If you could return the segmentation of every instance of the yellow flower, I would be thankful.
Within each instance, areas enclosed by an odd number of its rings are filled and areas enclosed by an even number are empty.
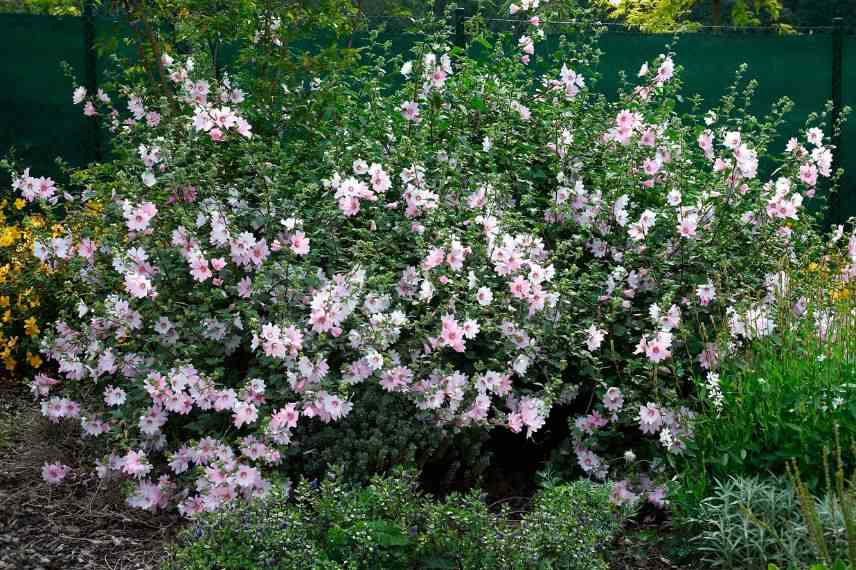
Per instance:
[[[5,323],[11,323],[12,319],[12,311],[7,309],[3,315],[2,320]]]
[[[27,336],[35,336],[39,334],[40,330],[37,324],[36,318],[33,315],[24,321],[24,331]]]
[[[94,216],[100,214],[103,209],[103,205],[97,201],[91,201],[86,203],[87,215],[91,215]]]
[[[0,307],[4,308],[8,308],[10,305],[10,299],[8,295],[0,295]]]
[[[832,292],[831,296],[832,300],[837,301],[845,299],[849,299],[851,295],[850,289],[841,289]]]
[[[20,238],[21,234],[17,227],[13,226],[8,226],[3,228],[0,232],[0,247],[8,247],[14,244],[16,240]]]
[[[32,368],[39,368],[43,362],[43,361],[39,355],[34,355],[28,351],[27,354],[27,361]]]
[[[21,198],[17,198],[14,203],[15,209],[20,210],[24,208],[26,204],[25,200]]]
[[[14,372],[17,365],[15,359],[8,355],[3,357],[4,364],[6,368],[9,372]]]

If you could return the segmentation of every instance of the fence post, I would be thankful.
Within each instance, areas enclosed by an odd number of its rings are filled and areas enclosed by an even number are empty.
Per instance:
[[[97,60],[95,48],[95,26],[93,8],[94,0],[83,0],[84,63],[84,85],[90,96],[94,97],[98,89],[97,74]],[[87,118],[86,136],[87,160],[101,161],[101,155],[99,125],[99,116],[95,116]]]
[[[832,109],[831,116],[832,128],[835,129],[841,113],[843,96],[843,17],[833,17],[832,46]],[[830,223],[840,223],[844,222],[842,208],[842,193],[845,189],[839,186],[838,191],[831,197],[830,208],[827,218]],[[833,160],[833,174],[838,168],[841,161],[841,150],[842,139],[840,131],[833,130],[832,137],[832,143],[834,147]]]
[[[454,20],[455,44],[460,47],[464,46],[466,42],[464,25],[465,21],[464,8],[455,6]]]

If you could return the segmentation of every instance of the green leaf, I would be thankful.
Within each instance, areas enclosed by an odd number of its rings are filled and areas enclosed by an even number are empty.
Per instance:
[[[479,97],[473,97],[470,101],[470,105],[472,108],[482,112],[487,112],[488,109],[483,99]]]
[[[434,557],[422,560],[422,567],[426,569],[435,570],[455,570],[457,566],[454,560],[449,558]]]
[[[366,522],[366,525],[373,533],[379,545],[388,547],[391,546],[404,546],[409,543],[409,539],[400,528],[386,521],[380,520]]]

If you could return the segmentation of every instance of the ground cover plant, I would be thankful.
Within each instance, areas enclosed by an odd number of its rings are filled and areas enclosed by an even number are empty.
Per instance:
[[[728,352],[777,330],[780,307],[796,302],[782,285],[784,261],[814,250],[819,244],[813,217],[804,207],[823,179],[833,179],[829,115],[819,114],[778,153],[770,146],[788,104],[783,100],[763,120],[747,116],[745,105],[753,86],[739,81],[719,104],[678,112],[680,55],[666,51],[640,68],[613,101],[596,92],[597,38],[570,34],[548,43],[549,19],[560,6],[527,4],[513,9],[522,19],[516,33],[492,31],[472,20],[466,49],[453,45],[448,22],[426,17],[406,56],[389,54],[381,44],[359,52],[359,64],[317,77],[294,77],[277,86],[275,100],[243,90],[238,78],[199,54],[160,53],[157,62],[168,88],[130,84],[113,94],[76,89],[73,97],[85,114],[98,118],[114,132],[113,161],[77,171],[62,188],[38,185],[37,173],[15,170],[16,195],[67,221],[67,231],[35,237],[33,252],[45,267],[66,272],[74,294],[41,347],[56,372],[34,376],[33,389],[47,418],[61,425],[78,425],[103,453],[98,475],[126,481],[130,504],[152,510],[174,506],[189,517],[265,493],[299,424],[335,424],[350,413],[356,394],[370,384],[401,394],[448,431],[477,425],[536,436],[556,405],[575,410],[569,446],[583,475],[612,481],[613,502],[666,505],[666,483],[693,436],[694,375],[714,371]],[[58,485],[69,472],[65,465],[48,462],[43,476]],[[269,18],[257,40],[276,44]],[[727,320],[729,344],[714,333]]]
[[[582,480],[568,485],[548,481],[518,521],[507,507],[498,512],[491,512],[477,492],[437,500],[418,491],[415,473],[398,470],[386,477],[375,476],[367,486],[354,488],[343,482],[341,471],[331,473],[321,481],[301,481],[293,491],[279,487],[259,502],[201,518],[189,527],[164,567],[189,569],[218,568],[457,568],[607,568],[603,553],[619,527],[620,513],[609,505],[609,488]]]

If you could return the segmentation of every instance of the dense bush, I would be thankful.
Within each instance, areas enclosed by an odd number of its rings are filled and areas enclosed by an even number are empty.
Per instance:
[[[713,325],[728,318],[732,346],[767,335],[776,327],[777,277],[782,261],[816,245],[812,217],[802,208],[821,178],[832,177],[829,139],[817,125],[790,141],[771,180],[759,178],[786,104],[781,102],[764,121],[748,117],[737,101],[753,89],[735,87],[716,107],[677,113],[680,84],[673,53],[648,61],[613,102],[593,90],[597,38],[561,37],[551,52],[541,22],[554,8],[544,4],[536,14],[526,5],[520,35],[495,34],[473,24],[467,50],[452,46],[446,23],[425,20],[407,58],[390,55],[380,43],[352,69],[283,85],[275,99],[244,94],[236,80],[204,59],[161,54],[169,89],[122,88],[128,107],[114,107],[109,95],[76,89],[74,99],[115,130],[114,161],[75,173],[58,205],[76,231],[62,247],[42,236],[34,248],[44,263],[68,265],[76,294],[42,347],[59,374],[34,381],[46,415],[54,422],[76,421],[106,450],[98,474],[134,480],[130,503],[152,510],[176,502],[188,516],[222,507],[236,497],[262,495],[298,424],[336,422],[351,413],[354,384],[371,383],[404,396],[446,428],[501,426],[530,436],[543,426],[552,407],[578,401],[571,446],[585,475],[622,478],[612,489],[614,502],[664,504],[670,460],[683,453],[692,435],[692,375],[699,367],[712,370],[722,360]],[[101,211],[97,224],[85,212],[95,203]],[[36,192],[24,191],[26,201],[45,200]]]
[[[441,429],[432,419],[431,415],[419,410],[402,394],[387,392],[377,385],[368,385],[353,396],[354,410],[335,425],[306,425],[297,430],[295,444],[286,451],[284,468],[293,477],[321,478],[332,464],[341,464],[343,476],[348,480],[366,482],[373,474],[386,472],[396,465],[414,466],[420,470],[428,466],[443,470],[443,480],[435,483],[447,486],[451,480],[477,481],[490,462],[491,455],[484,447],[486,432],[473,427],[456,430]]]
[[[448,568],[473,569],[492,568],[523,569],[535,568],[580,569],[607,568],[603,557],[618,527],[619,516],[609,504],[607,487],[583,481],[568,485],[549,484],[534,497],[531,507],[520,520],[513,520],[507,507],[493,513],[477,494],[452,495],[441,501],[419,493],[414,473],[398,471],[391,477],[375,477],[367,487],[355,488],[343,483],[336,472],[319,483],[302,481],[289,499],[287,487],[275,486],[269,496],[256,502],[202,517],[188,530],[171,558],[171,566],[184,569],[303,568],[383,568],[387,569]]]

